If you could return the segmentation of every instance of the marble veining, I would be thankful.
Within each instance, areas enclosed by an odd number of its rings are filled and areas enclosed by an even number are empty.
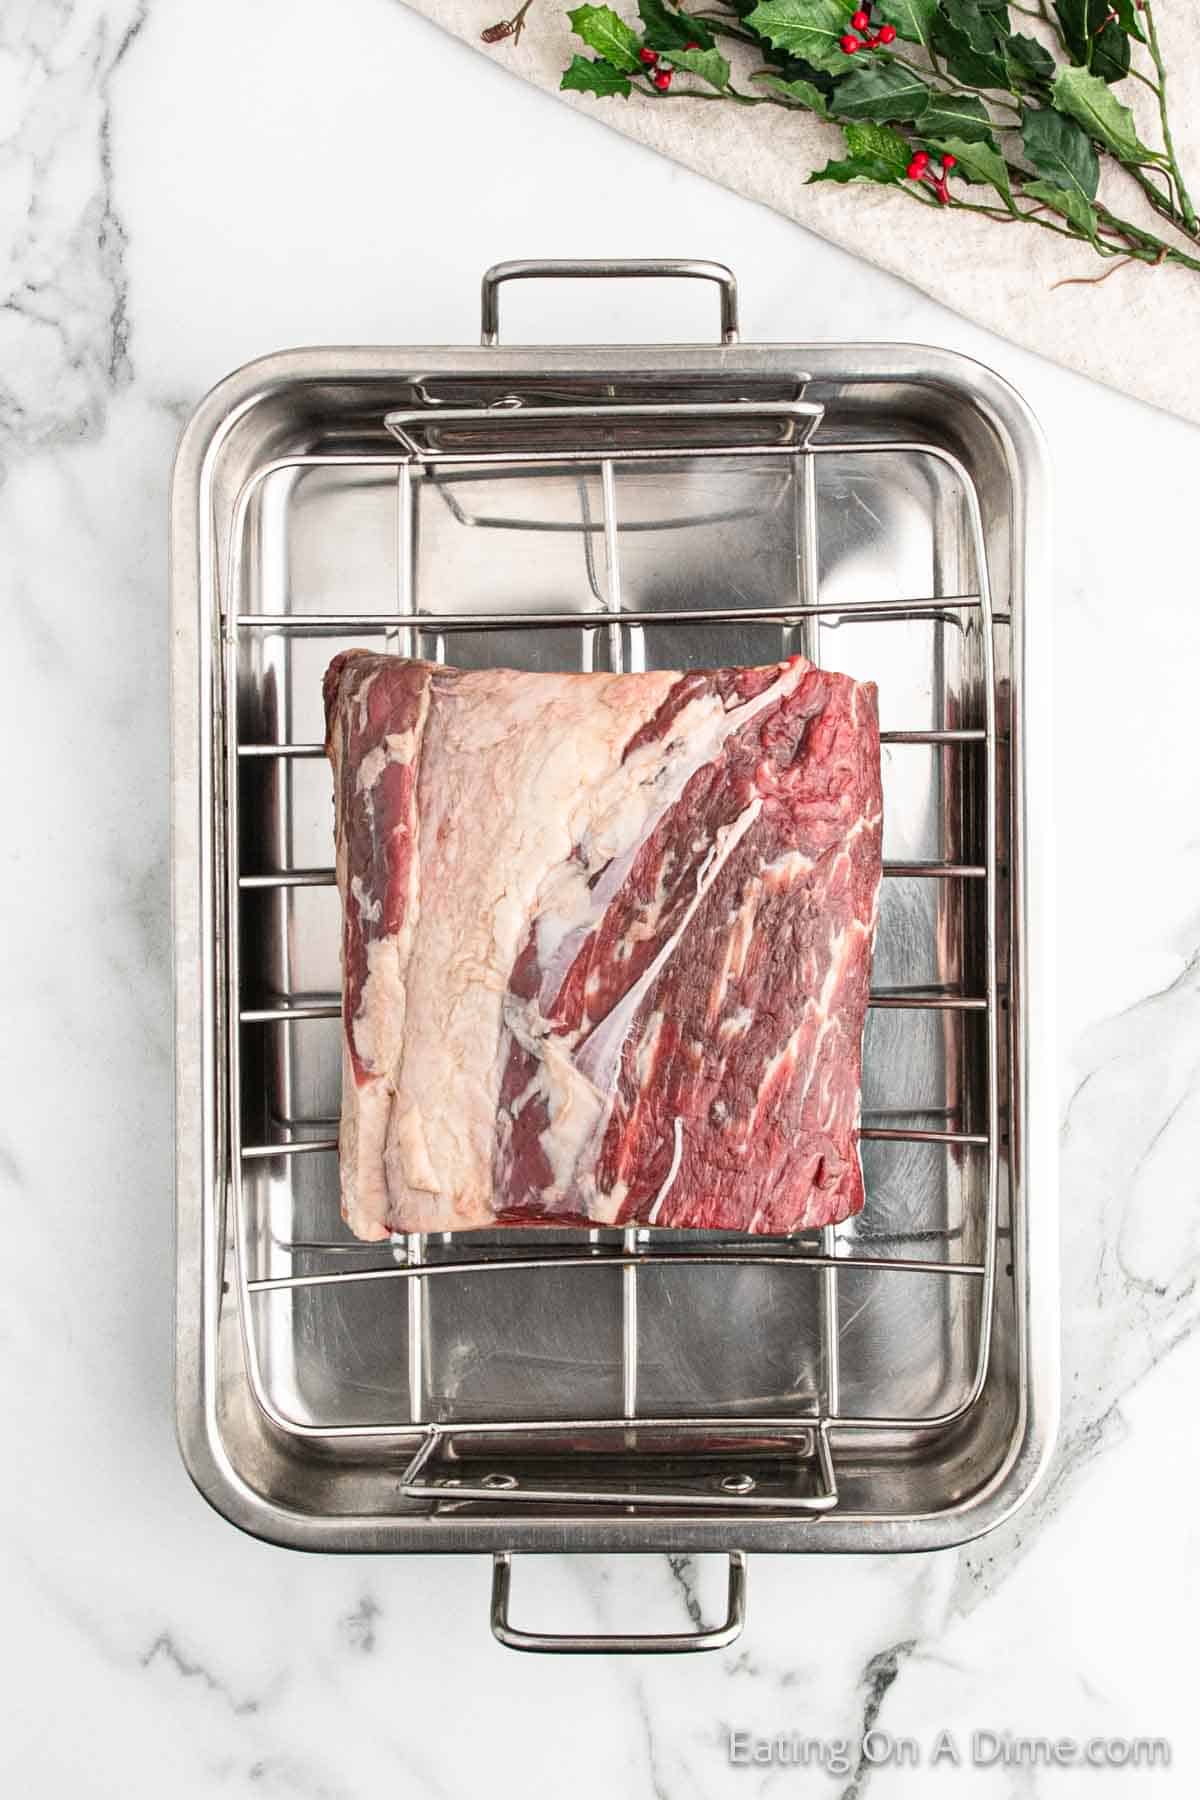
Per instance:
[[[842,1795],[842,1800],[861,1800],[873,1771],[872,1764],[868,1761],[865,1745],[869,1735],[879,1729],[880,1716],[886,1696],[897,1679],[903,1665],[917,1647],[915,1639],[908,1639],[879,1651],[870,1657],[862,1676],[864,1696],[861,1719],[855,1734],[859,1746],[853,1774]]]
[[[202,1663],[191,1659],[182,1651],[169,1632],[163,1631],[156,1636],[153,1642],[140,1656],[141,1666],[146,1669],[159,1662],[174,1671],[185,1681],[195,1681],[227,1703],[234,1716],[239,1717],[258,1712],[260,1703],[256,1698],[238,1699],[231,1693],[224,1683]]]
[[[217,0],[195,9],[112,0],[16,0],[0,17],[0,652],[7,675],[9,857],[0,899],[6,1018],[0,1157],[7,1253],[0,1267],[0,1393],[8,1467],[0,1492],[0,1785],[35,1800],[270,1795],[286,1800],[643,1795],[661,1800],[791,1794],[875,1800],[1194,1794],[1200,1775],[1192,1675],[1200,1533],[1193,1507],[1200,1457],[1190,1423],[1200,1371],[1196,1143],[1200,1114],[1200,958],[1194,693],[1200,631],[1193,543],[1198,432],[1015,350],[860,263],[519,85],[390,0]],[[189,1487],[171,1437],[170,925],[166,869],[165,490],[176,429],[207,386],[246,358],[290,342],[470,340],[478,270],[505,254],[718,256],[738,268],[750,338],[889,336],[949,344],[1000,368],[1043,416],[1056,483],[1055,695],[1065,1407],[1060,1451],[1034,1502],[978,1545],[930,1558],[751,1558],[748,1632],[730,1651],[699,1659],[532,1659],[503,1653],[487,1635],[484,1560],[303,1558],[252,1542],[212,1515]],[[722,1558],[527,1559],[514,1579],[516,1617],[555,1628],[688,1630],[723,1608]],[[940,1728],[1169,1737],[1172,1767],[1117,1776],[1075,1770],[876,1767],[862,1753],[864,1732],[910,1734],[926,1748]],[[730,1731],[847,1741],[846,1772],[732,1767]],[[512,313],[514,334],[606,336],[603,304],[545,294]],[[680,300],[646,291],[646,335],[673,336]]]
[[[34,1],[6,8],[0,27],[0,105],[8,128],[0,139],[0,202],[5,263],[0,341],[5,372],[0,378],[0,442],[23,446],[102,432],[108,396],[132,381],[124,229],[114,192],[112,82],[146,22],[148,1],[98,6]]]

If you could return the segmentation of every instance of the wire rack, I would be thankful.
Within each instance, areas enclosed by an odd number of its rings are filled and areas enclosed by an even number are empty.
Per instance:
[[[821,407],[799,399],[690,406],[605,404],[421,409],[386,416],[393,446],[365,453],[289,455],[259,469],[242,490],[234,509],[222,630],[224,643],[225,801],[224,813],[228,1173],[244,1351],[255,1401],[280,1430],[347,1447],[395,1452],[399,1508],[425,1511],[468,1504],[753,1509],[817,1518],[839,1505],[838,1455],[864,1433],[903,1442],[951,1428],[978,1400],[988,1374],[996,1275],[1001,1118],[997,946],[997,708],[991,595],[979,501],[963,465],[940,445],[920,441],[820,442]],[[820,661],[822,629],[849,618],[885,623],[898,631],[918,620],[977,625],[983,674],[969,697],[971,721],[883,732],[884,746],[928,746],[950,758],[981,747],[972,860],[884,862],[884,876],[971,886],[973,903],[938,913],[974,938],[959,966],[983,971],[981,992],[872,989],[870,1007],[972,1013],[982,1022],[970,1073],[976,1096],[970,1130],[952,1107],[950,1125],[863,1123],[862,1141],[937,1146],[952,1158],[981,1158],[980,1207],[971,1231],[948,1235],[983,1246],[977,1259],[864,1253],[835,1226],[791,1240],[678,1238],[643,1227],[575,1233],[567,1243],[546,1245],[512,1232],[499,1244],[414,1234],[395,1242],[387,1266],[354,1267],[364,1249],[347,1237],[282,1245],[324,1263],[311,1272],[263,1275],[257,1268],[245,1174],[258,1163],[286,1172],[300,1158],[323,1158],[335,1183],[336,1119],[288,1117],[286,1140],[246,1141],[243,1132],[244,1050],[249,1033],[339,1017],[336,994],[265,994],[260,969],[245,964],[242,910],[254,892],[333,885],[333,868],[245,868],[238,791],[274,763],[322,757],[320,743],[244,739],[241,720],[259,710],[247,688],[243,647],[264,631],[296,639],[367,634],[401,653],[451,660],[457,633],[579,633],[585,667],[598,634],[606,634],[609,668],[645,666],[641,626],[769,622],[784,628],[789,645]],[[565,1270],[620,1271],[620,1405],[610,1414],[568,1419],[522,1415],[482,1420],[438,1418],[429,1400],[426,1303],[430,1284],[535,1271],[544,1283]],[[777,604],[645,611],[621,605],[622,537],[614,470],[706,457],[776,459],[789,474],[795,514],[796,594]],[[684,1264],[816,1272],[821,1377],[805,1402],[758,1413],[651,1413],[639,1404],[639,1341],[644,1271]],[[930,458],[941,464],[957,490],[974,577],[973,591],[852,604],[821,600],[816,465],[824,455]],[[395,484],[397,590],[392,608],[332,613],[245,609],[250,516],[264,482],[284,472],[364,470]],[[306,1288],[398,1283],[406,1296],[408,1417],[379,1422],[301,1421],[284,1416],[262,1377],[257,1300]],[[953,1406],[896,1418],[843,1405],[840,1361],[843,1277],[853,1270],[979,1285],[962,1395]],[[415,496],[421,483],[434,485],[460,524],[579,532],[594,611],[421,612],[416,591]],[[582,481],[578,523],[477,518],[460,504],[450,474],[492,481],[540,467],[598,477],[601,512],[593,518]],[[504,1466],[504,1443],[551,1458],[584,1439],[656,1467],[644,1448],[676,1458],[666,1481],[623,1469],[612,1479],[573,1480],[570,1461]],[[760,1482],[738,1462],[714,1480],[690,1480],[685,1460],[698,1443],[736,1457],[740,1445],[771,1446],[801,1475],[785,1487]],[[498,1465],[473,1476],[471,1461],[444,1459],[479,1436]],[[602,543],[606,583],[597,580],[597,549]]]

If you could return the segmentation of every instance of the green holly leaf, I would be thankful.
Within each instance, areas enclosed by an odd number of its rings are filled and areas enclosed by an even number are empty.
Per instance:
[[[715,41],[710,29],[704,22],[684,13],[676,12],[664,4],[662,0],[638,0],[638,10],[643,25],[645,41],[649,47],[661,51],[683,50],[688,43],[697,43],[704,49],[712,49]]]
[[[1069,54],[1076,63],[1087,63],[1092,31],[1098,28],[1108,9],[1102,0],[1055,0],[1054,7]]]
[[[1069,53],[1074,63],[1089,68],[1102,79],[1110,83],[1123,79],[1128,72],[1130,63],[1129,38],[1120,18],[1111,19],[1107,16],[1113,9],[1107,0],[1055,0],[1055,9]]]
[[[590,60],[576,54],[560,79],[560,90],[585,92],[601,97],[619,96],[628,97],[631,91],[631,85],[626,75],[603,60]]]
[[[867,181],[882,185],[892,185],[903,179],[903,170],[898,170],[894,164],[877,157],[851,157],[846,159],[830,161],[823,169],[813,172],[808,178],[807,184],[828,181],[847,183],[858,181]]]
[[[745,18],[746,24],[776,47],[801,57],[815,69],[834,74],[844,74],[850,60],[840,48],[840,38],[847,33],[849,15],[843,0],[761,0]]]
[[[932,24],[938,9],[938,0],[878,0],[877,10],[881,20],[894,26],[899,37],[919,45],[928,52],[931,46]]]
[[[803,80],[788,81],[773,75],[756,74],[753,79],[785,98],[792,101],[798,106],[812,111],[822,118],[827,120],[830,116],[824,94],[810,83]]]
[[[928,104],[918,117],[917,123],[921,135],[941,139],[956,137],[966,142],[983,142],[998,150],[990,116],[982,101],[971,95],[937,91],[930,94]]]
[[[1114,83],[1123,79],[1129,73],[1131,54],[1129,38],[1116,20],[1109,20],[1092,40],[1090,68],[1107,83]]]
[[[1021,34],[1017,34],[1008,38],[1005,47],[1008,70],[1016,79],[1029,83],[1047,83],[1052,80],[1057,66],[1053,56],[1037,39]]]
[[[764,60],[781,79],[790,83],[803,82],[814,87],[828,99],[835,85],[835,77],[826,71],[818,69],[804,59],[774,48],[762,40],[761,45]],[[838,70],[838,76],[845,73],[844,67]]]
[[[921,137],[922,145],[933,154],[951,153],[957,161],[951,175],[978,185],[989,186],[996,190],[1011,208],[1012,202],[1010,180],[1003,156],[985,141],[969,141],[955,137],[946,137],[935,140],[928,139],[922,130]]]
[[[888,163],[903,175],[912,156],[912,150],[906,138],[886,125],[870,123],[849,123],[844,128],[844,136],[851,159],[876,159]]]
[[[1053,110],[1026,111],[1022,128],[1022,140],[1026,155],[1048,183],[1065,192],[1076,193],[1089,202],[1095,197],[1099,179],[1099,165],[1095,150],[1090,140],[1078,125]]]
[[[987,11],[974,0],[941,0],[941,11],[951,26],[965,38],[971,49],[982,55],[999,52],[1006,34],[995,12]]]
[[[1140,42],[1145,43],[1146,38],[1141,26],[1134,0],[1111,0],[1111,7],[1117,14],[1117,19],[1120,29]]]
[[[1076,190],[1066,190],[1047,180],[1027,182],[1022,189],[1023,193],[1044,203],[1066,218],[1080,232],[1094,242],[1097,235],[1097,217],[1090,201]]]
[[[617,70],[636,71],[640,65],[638,57],[639,39],[630,27],[609,7],[584,4],[568,14],[574,33]]]
[[[686,70],[702,79],[715,89],[722,90],[728,86],[731,72],[729,62],[714,48],[689,51],[683,50],[671,50],[669,59],[674,67]]]
[[[1053,105],[1060,112],[1075,120],[1090,136],[1127,162],[1154,160],[1154,154],[1138,137],[1132,112],[1116,99],[1104,80],[1079,66],[1060,69],[1054,80],[1052,90]]]
[[[934,27],[934,44],[945,60],[950,73],[960,81],[970,86],[983,89],[1002,88],[1007,85],[1007,68],[1003,57],[997,50],[981,51],[974,48],[967,35],[946,17],[939,14]]]
[[[872,120],[878,122],[914,120],[922,115],[931,97],[929,86],[910,68],[892,61],[876,60],[853,71],[847,78],[838,84],[831,102],[831,110],[841,118]]]

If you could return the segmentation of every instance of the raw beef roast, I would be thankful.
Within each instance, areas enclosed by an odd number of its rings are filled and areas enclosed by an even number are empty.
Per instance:
[[[343,1215],[359,1237],[527,1224],[644,1224],[779,1234],[843,1219],[863,1204],[857,1144],[862,1033],[880,877],[881,786],[875,689],[795,658],[769,667],[609,675],[466,671],[389,656],[349,651],[334,660],[325,677],[327,744],[335,775],[337,875],[344,911],[344,1091],[340,1142]]]

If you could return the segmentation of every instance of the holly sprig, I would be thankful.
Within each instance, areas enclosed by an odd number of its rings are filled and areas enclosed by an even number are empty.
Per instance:
[[[591,55],[575,54],[560,87],[604,98],[684,99],[809,112],[842,132],[842,153],[808,175],[809,182],[866,183],[895,189],[920,204],[980,214],[1006,224],[1022,222],[1086,243],[1100,258],[1200,268],[1200,226],[1174,146],[1167,102],[1167,78],[1151,0],[910,0],[707,0],[704,12],[688,14],[662,0],[638,0],[638,28],[608,5],[582,4],[568,14],[573,31]],[[1120,214],[1098,193],[1103,168],[1115,167],[1174,232],[1167,238]],[[1114,90],[1135,79],[1156,95],[1160,144],[1142,142],[1131,110]],[[738,85],[720,42],[755,51],[758,63]],[[1014,27],[1013,13],[1035,20],[1036,33]]]

